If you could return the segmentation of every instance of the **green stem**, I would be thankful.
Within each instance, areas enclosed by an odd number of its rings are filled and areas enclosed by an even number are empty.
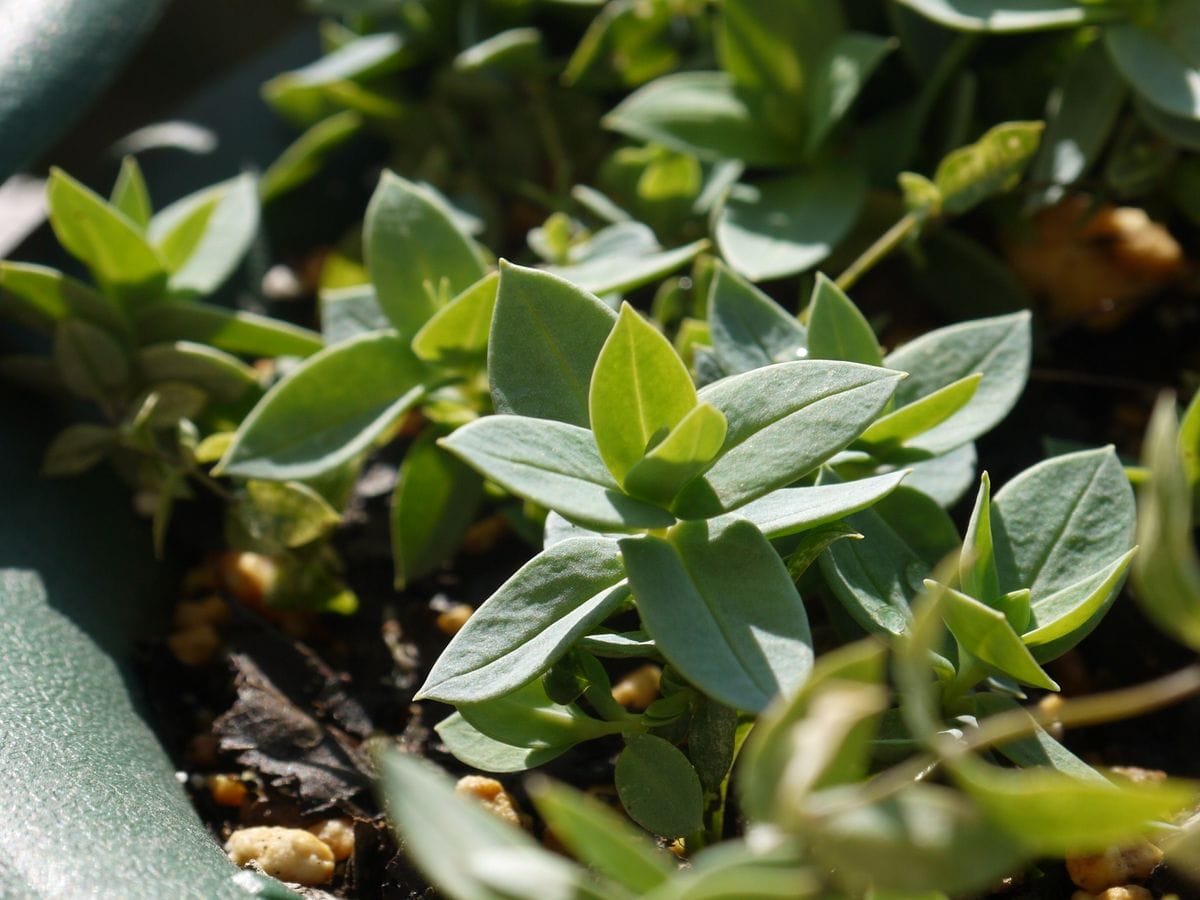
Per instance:
[[[895,223],[860,255],[836,280],[836,284],[842,291],[847,291],[875,266],[885,258],[913,233],[921,225],[922,217],[915,212],[909,212]]]

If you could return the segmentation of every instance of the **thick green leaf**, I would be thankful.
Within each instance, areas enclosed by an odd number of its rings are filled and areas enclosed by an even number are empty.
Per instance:
[[[0,261],[0,314],[10,316],[24,325],[51,334],[58,323],[69,317],[84,319],[115,334],[121,334],[128,330],[128,324],[120,312],[103,296],[81,282],[53,269],[38,265],[5,261]]]
[[[573,522],[599,530],[623,530],[664,527],[673,523],[675,518],[664,510],[623,494],[601,459],[591,431],[561,422],[506,415],[487,416],[461,428],[440,443],[487,477],[513,493],[555,510]]]
[[[546,266],[543,270],[562,278],[593,294],[624,293],[648,283],[657,281],[689,262],[709,245],[705,239],[667,250],[661,248],[652,230],[640,223],[626,221],[609,225],[587,240],[571,246],[567,251],[567,265]]]
[[[1042,597],[1030,607],[1031,621],[1021,637],[1039,662],[1046,662],[1058,657],[1077,644],[1093,630],[1115,600],[1130,564],[1137,552],[1136,547],[1097,573],[1047,596]]]
[[[622,307],[617,323],[604,344],[596,361],[589,388],[589,421],[601,457],[616,480],[622,483],[630,469],[671,432],[697,404],[695,389],[686,367],[667,339],[626,302]]]
[[[280,482],[249,480],[236,509],[241,524],[252,538],[283,548],[300,547],[324,536],[341,521],[341,516],[315,491],[306,485],[296,482]]]
[[[1028,736],[996,745],[995,749],[1022,768],[1047,767],[1079,779],[1108,784],[1108,780],[1095,769],[1071,752],[1028,716],[1030,732]],[[989,716],[1021,709],[1020,705],[1012,698],[993,693],[976,693],[972,699],[978,720],[982,722]]]
[[[699,777],[685,755],[670,742],[650,734],[628,734],[626,738],[626,746],[617,759],[614,773],[617,792],[631,818],[651,833],[669,837],[686,836],[698,831],[702,826],[703,798]]]
[[[1097,41],[1080,52],[1063,71],[1047,103],[1047,126],[1037,155],[1030,169],[1030,179],[1034,184],[1070,185],[1082,177],[1098,157],[1111,133],[1127,94],[1126,86],[1115,70],[1101,42]]]
[[[726,419],[716,408],[708,404],[699,404],[694,406],[658,444],[630,468],[624,479],[625,489],[633,495],[667,507],[684,485],[707,468],[723,445],[727,429]]]
[[[998,3],[993,0],[898,0],[939,24],[958,30],[998,32],[1020,32],[1075,27],[1093,22],[1103,22],[1121,18],[1125,14],[1119,6],[1096,3],[1081,3],[1074,0],[1004,0]]]
[[[1178,431],[1174,398],[1168,395],[1159,399],[1148,428],[1143,451],[1144,464],[1151,470],[1151,479],[1140,489],[1137,537],[1141,549],[1133,565],[1135,594],[1146,614],[1164,633],[1200,652],[1200,564],[1193,541],[1192,492],[1178,447]]]
[[[337,110],[337,105],[331,89],[347,83],[358,82],[393,71],[401,65],[405,48],[404,36],[396,32],[385,32],[358,37],[326,54],[307,66],[278,75],[263,85],[262,91],[264,99],[281,114],[299,125],[307,125]]]
[[[1200,3],[1195,0],[1165,0],[1157,8],[1153,22],[1146,25],[1127,24],[1107,29],[1104,33],[1108,51],[1120,72],[1139,94],[1156,107],[1171,115],[1192,120],[1200,120]]]
[[[801,686],[811,670],[813,657],[806,613],[784,564],[759,529],[742,519],[729,520],[681,523],[670,531],[666,540],[650,537],[621,540],[620,548],[643,622],[663,655],[692,683],[717,700],[739,709],[759,712],[778,694],[790,694]]]
[[[258,231],[259,215],[258,189],[254,176],[243,175],[183,198],[158,212],[148,224],[147,234],[167,263],[171,274],[167,285],[169,294],[176,299],[190,299],[210,294],[223,284],[242,261]]]
[[[911,446],[937,454],[953,449],[984,434],[1005,417],[1019,398],[1028,376],[1031,352],[1030,314],[1023,312],[958,324],[932,331],[900,347],[885,358],[885,366],[910,374],[896,390],[896,406],[903,407],[973,373],[982,373],[983,377],[970,402],[949,419],[910,442]]]
[[[958,215],[966,212],[987,198],[1012,188],[1036,152],[1044,126],[1042,122],[1009,122],[994,126],[974,143],[953,151],[939,163],[933,181],[941,195],[941,208],[946,215]]]
[[[944,622],[961,647],[974,658],[1008,676],[1032,686],[1057,691],[1059,686],[1043,671],[1002,612],[956,590],[943,588],[940,610]],[[937,588],[934,582],[926,582],[932,591]]]
[[[779,166],[794,163],[799,155],[797,146],[763,127],[765,105],[769,95],[756,88],[740,87],[724,72],[677,72],[659,78],[629,95],[603,119],[605,127],[638,140],[657,143],[674,150],[691,154],[703,160],[739,159],[750,165]]]
[[[738,185],[732,190],[716,215],[714,237],[723,257],[733,269],[753,281],[781,278],[807,270],[824,260],[857,220],[866,195],[866,181],[861,171],[843,162],[836,162],[801,173],[779,176],[750,185]]]
[[[607,722],[592,718],[576,705],[558,704],[550,699],[540,679],[536,679],[512,692],[477,703],[461,703],[457,709],[467,722],[484,734],[503,743],[532,749],[567,748],[580,742],[616,733],[624,727],[622,723]]]
[[[435,433],[429,432],[410,447],[399,468],[390,511],[392,552],[395,569],[395,581],[398,589],[432,572],[454,553],[475,517],[483,492],[483,482],[474,471],[435,443]]]
[[[801,17],[794,9],[770,0],[725,0],[720,7],[721,17],[716,46],[721,67],[743,85],[763,89],[797,98],[822,50],[835,40],[844,27],[841,5],[835,0],[809,0]]]
[[[381,791],[389,820],[410,857],[439,889],[457,900],[495,900],[514,896],[492,888],[472,864],[480,860],[497,865],[497,861],[517,852],[550,856],[524,831],[504,822],[470,799],[457,795],[450,780],[431,764],[393,749],[385,749],[376,755]]]
[[[566,785],[540,780],[530,785],[530,794],[538,811],[552,832],[576,857],[599,873],[623,885],[630,890],[642,894],[666,882],[676,868],[674,861],[643,834],[632,828],[624,818],[590,795]]]
[[[646,896],[648,900],[803,900],[807,898],[829,898],[824,877],[802,864],[803,854],[793,843],[789,842],[767,848],[751,847],[745,839],[724,841],[706,848],[691,858],[691,867],[683,869],[664,887]]]
[[[795,739],[795,730],[809,714],[814,700],[824,695],[827,689],[853,686],[877,690],[884,675],[884,654],[882,645],[873,641],[860,641],[822,655],[815,665],[811,678],[795,696],[772,706],[756,725],[744,747],[738,772],[740,797],[744,811],[753,821],[783,824],[789,820],[789,811],[801,807],[804,798],[781,790],[788,768],[809,765],[808,753],[801,750]],[[843,739],[855,741],[844,753],[824,757],[809,769],[812,776],[805,789],[827,787],[837,783],[857,781],[866,774],[868,744],[874,730],[870,723],[862,723],[866,714],[857,717],[863,725],[852,738],[843,732]],[[846,744],[844,740],[833,742],[833,751]]]
[[[463,291],[445,306],[438,310],[414,337],[412,346],[417,356],[428,362],[449,366],[465,366],[485,361],[489,334],[498,293],[499,273],[491,272]]]
[[[1016,839],[989,821],[957,791],[919,781],[887,799],[873,803],[853,803],[852,788],[834,788],[827,792],[828,802],[841,808],[818,819],[808,839],[816,862],[834,871],[837,881],[854,892],[872,888],[877,891],[916,892],[940,890],[970,896],[986,890],[1020,867],[1030,855]]]
[[[116,447],[118,435],[115,430],[109,427],[87,423],[77,423],[64,429],[56,435],[46,450],[42,464],[42,474],[52,478],[81,474],[101,462]]]
[[[589,425],[588,388],[596,360],[616,320],[616,314],[596,298],[560,278],[535,270],[501,262],[499,287],[489,343],[489,372],[496,411],[552,419],[584,427]]]
[[[997,567],[1002,591],[1029,587],[1036,607],[1046,596],[1093,575],[1129,551],[1132,545],[1135,523],[1134,496],[1114,448],[1109,447],[1057,456],[1022,472],[995,495],[992,505],[992,523]]]
[[[512,746],[487,736],[471,725],[456,711],[436,725],[435,730],[451,754],[462,763],[482,771],[500,774],[525,771],[542,765],[565,753],[570,747],[564,746],[536,749]]]
[[[673,507],[681,517],[704,518],[733,509],[792,482],[848,445],[890,400],[900,375],[886,369],[833,361],[802,361],[772,365],[722,380],[699,391],[699,399],[716,407],[728,420],[724,445],[715,463],[681,491]]]
[[[922,592],[924,580],[944,557],[958,547],[958,535],[953,523],[937,503],[918,491],[901,486],[869,509],[850,516],[846,523],[864,537],[862,541],[836,541],[820,559],[821,571],[834,594],[859,625],[871,633],[899,635],[906,633],[911,616],[910,603]],[[823,469],[818,485],[838,483],[837,477]]]
[[[875,70],[887,55],[899,43],[893,38],[885,38],[861,32],[846,32],[836,37],[828,46],[813,70],[806,85],[805,122],[805,155],[810,158],[816,155],[831,132],[843,118]]]
[[[469,47],[458,54],[454,60],[454,69],[471,72],[489,69],[518,72],[531,70],[541,62],[543,57],[541,31],[532,27],[518,27],[500,32]]]
[[[856,443],[863,445],[873,452],[884,454],[935,428],[964,408],[975,395],[983,377],[983,373],[973,373],[895,410],[879,418],[862,433]]]
[[[977,455],[974,443],[969,443],[930,459],[908,464],[911,473],[907,485],[928,495],[945,508],[950,508],[966,493],[975,482],[977,466]]]
[[[1178,781],[1108,784],[1046,769],[1006,770],[964,757],[954,767],[955,780],[983,811],[988,818],[1035,854],[1049,856],[1100,851],[1148,833],[1153,822],[1168,820],[1195,802],[1197,794],[1195,784]]]
[[[476,611],[452,640],[434,665],[418,695],[450,703],[478,702],[511,692],[550,668],[578,639],[601,624],[628,596],[619,550],[614,541],[596,537],[579,537],[554,544],[521,568]]]
[[[143,346],[137,353],[137,364],[144,378],[151,383],[170,381],[184,382],[197,386],[220,402],[231,402],[240,398],[250,389],[258,385],[255,371],[237,358],[207,345],[184,341]]]
[[[325,161],[336,149],[356,135],[364,126],[363,116],[352,110],[344,110],[314,124],[295,141],[285,149],[263,174],[259,188],[263,202],[268,203],[314,177],[320,170]]]
[[[739,275],[717,261],[708,299],[708,320],[714,351],[723,368],[732,375],[780,362],[793,361],[803,356],[806,339],[805,328],[773,300]]]
[[[991,496],[990,479],[985,471],[981,477],[981,484],[963,542],[959,565],[959,579],[965,593],[989,605],[1002,594],[996,563],[992,533]],[[1028,622],[1013,622],[1013,627],[1023,631]]]
[[[110,204],[137,226],[144,229],[148,225],[153,213],[153,207],[141,169],[135,157],[127,156],[122,159],[122,164],[110,198]]]
[[[808,313],[808,357],[814,359],[842,360],[877,366],[883,365],[883,355],[870,324],[845,293],[822,273],[818,273]]]
[[[408,181],[391,172],[384,172],[369,205],[364,223],[364,252],[379,304],[401,335],[412,338],[441,305],[438,300],[444,280],[450,297],[461,293],[485,275],[486,269],[476,244],[460,227],[446,200],[430,187]]]
[[[734,514],[751,522],[768,538],[775,539],[830,523],[869,507],[890,494],[909,475],[906,470],[848,482],[776,490],[757,500],[738,508]]]
[[[320,335],[289,323],[254,314],[202,303],[172,302],[153,306],[140,313],[136,321],[137,332],[143,342],[165,342],[183,340],[205,343],[231,353],[262,357],[289,356],[307,357],[321,350],[324,345]]]
[[[274,385],[245,419],[217,469],[223,474],[272,480],[306,479],[327,472],[371,446],[374,441],[423,395],[423,369],[403,338],[392,332],[363,335],[321,351]]]
[[[370,284],[362,284],[320,291],[319,304],[322,336],[327,344],[331,345],[365,333],[385,330],[391,327],[390,322],[379,306],[374,289]]]
[[[83,320],[71,318],[60,322],[55,332],[53,354],[59,373],[68,389],[79,396],[95,400],[104,400],[127,385],[130,377],[129,360],[123,348],[109,333]]]
[[[86,264],[98,283],[128,304],[141,305],[158,299],[167,280],[164,262],[135,224],[92,191],[60,170],[53,168],[47,190],[50,222],[58,239],[65,249]]]

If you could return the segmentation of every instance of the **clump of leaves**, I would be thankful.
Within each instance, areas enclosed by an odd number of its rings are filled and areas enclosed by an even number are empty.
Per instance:
[[[197,192],[155,212],[136,160],[127,158],[109,200],[99,196],[61,171],[52,172],[46,196],[51,224],[62,246],[89,270],[92,285],[45,266],[0,261],[0,311],[51,340],[50,357],[13,355],[2,361],[6,374],[87,401],[96,418],[66,427],[47,449],[43,470],[50,475],[75,475],[108,458],[154,512],[156,546],[160,547],[173,505],[198,483],[222,492],[202,469],[213,436],[235,424],[262,393],[259,376],[244,359],[310,355],[322,347],[320,336],[290,324],[204,302],[235,271],[258,231],[258,202],[255,180],[245,175]]]

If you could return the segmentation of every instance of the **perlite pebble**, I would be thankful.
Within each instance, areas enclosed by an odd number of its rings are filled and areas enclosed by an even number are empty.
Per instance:
[[[1071,900],[1153,900],[1153,895],[1144,887],[1132,885],[1117,887],[1111,887],[1099,894],[1093,894],[1083,891],[1078,891],[1073,894]]]
[[[335,818],[322,821],[310,826],[307,830],[327,845],[333,853],[335,860],[340,861],[348,858],[353,854],[355,845],[354,824],[350,818]]]
[[[329,846],[307,830],[269,826],[261,826],[242,829],[232,832],[224,847],[231,860],[238,866],[245,866],[255,861],[266,873],[283,881],[312,886],[323,884],[330,880],[335,869],[334,855]]]
[[[1112,887],[1120,886],[1149,877],[1162,861],[1163,853],[1157,846],[1143,839],[1134,843],[1107,848],[1103,853],[1097,854],[1067,857],[1066,862],[1068,872],[1073,882],[1083,890],[1098,893]]]

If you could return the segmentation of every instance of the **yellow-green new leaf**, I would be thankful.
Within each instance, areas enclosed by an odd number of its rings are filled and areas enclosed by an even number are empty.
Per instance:
[[[450,366],[460,366],[484,362],[499,283],[499,272],[491,272],[466,289],[434,314],[417,333],[413,340],[413,351],[424,361]]]
[[[1006,771],[965,756],[954,765],[953,772],[958,785],[982,808],[986,817],[1036,854],[1050,856],[1096,852],[1146,834],[1154,821],[1168,820],[1194,803],[1198,795],[1195,784],[1184,782],[1109,784],[1090,779],[1083,779],[1045,768]]]
[[[703,471],[713,459],[723,444],[727,428],[726,420],[719,410],[708,404],[698,404],[692,408],[667,436],[640,460],[633,465],[625,476],[624,485],[628,493],[665,506],[669,504],[684,484]]]
[[[86,264],[101,285],[126,302],[139,305],[158,299],[166,282],[167,274],[164,262],[137,225],[95,193],[59,169],[52,169],[47,192],[50,221],[56,235],[65,249]]]
[[[979,493],[968,525],[960,556],[959,575],[963,590],[969,595],[991,605],[994,598],[1000,596],[1001,592],[995,560],[991,518],[990,481],[988,473],[984,471],[981,475]],[[1026,623],[1014,624],[1015,628],[1023,629]]]
[[[970,402],[976,391],[983,376],[980,372],[962,378],[880,418],[864,431],[857,443],[882,452],[898,447],[908,440],[934,428],[951,417]]]
[[[1054,691],[1058,691],[1058,685],[1043,671],[1010,624],[1002,611],[990,607],[956,590],[945,588],[940,610],[947,627],[963,649],[975,658],[1004,674],[1030,685]],[[933,581],[926,581],[926,586],[933,590],[938,586]]]
[[[1044,126],[1042,122],[1009,122],[994,126],[974,143],[954,151],[944,158],[938,166],[933,180],[941,194],[943,211],[950,215],[963,214],[988,197],[1013,187],[1037,150]]]
[[[153,213],[153,207],[143,175],[135,157],[127,155],[122,161],[121,167],[110,197],[110,204],[124,214],[137,226],[144,229],[148,224]]]
[[[845,293],[822,273],[818,273],[808,313],[808,358],[842,360],[877,366],[883,365],[883,355],[870,324]]]
[[[623,482],[629,470],[670,433],[696,405],[696,392],[687,369],[667,339],[628,304],[623,304],[618,320],[598,356],[590,383],[589,398],[590,423],[601,457],[618,482]]]
[[[1193,542],[1192,495],[1179,451],[1174,397],[1160,397],[1149,426],[1143,456],[1151,471],[1151,480],[1141,488],[1136,538],[1143,549],[1133,567],[1136,595],[1146,613],[1164,633],[1200,652],[1200,563]]]

